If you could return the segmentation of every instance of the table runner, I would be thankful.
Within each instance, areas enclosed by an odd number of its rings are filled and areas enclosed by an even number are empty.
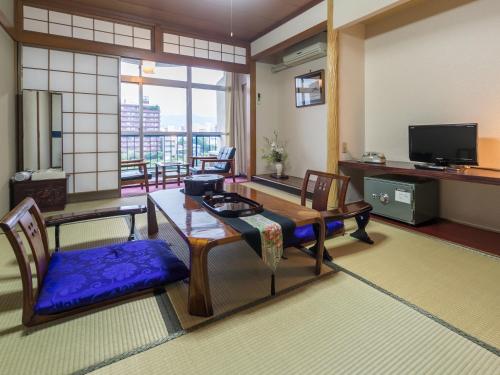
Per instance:
[[[262,213],[245,217],[235,218],[229,218],[215,215],[221,220],[242,234],[243,239],[248,243],[274,273],[278,263],[282,256],[284,247],[287,243],[291,243],[294,235],[295,227],[295,223],[291,220],[285,217],[264,209]],[[189,196],[202,205],[203,197],[199,196]]]

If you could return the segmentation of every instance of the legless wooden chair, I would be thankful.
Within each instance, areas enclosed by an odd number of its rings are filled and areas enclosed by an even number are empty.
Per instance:
[[[0,220],[0,225],[7,237],[14,251],[20,270],[23,289],[23,302],[22,323],[26,326],[31,326],[76,314],[121,301],[162,288],[165,284],[184,279],[190,275],[187,267],[171,251],[168,245],[162,241],[133,241],[91,249],[66,251],[50,253],[45,222],[33,198],[26,198],[10,212]],[[37,283],[36,293],[32,281],[32,276],[29,257],[17,228],[18,226],[22,229],[31,250],[36,269]]]
[[[366,232],[365,228],[369,220],[369,213],[372,209],[371,205],[363,201],[347,204],[345,202],[348,186],[350,181],[350,177],[312,170],[307,170],[303,183],[301,194],[301,205],[305,207],[308,194],[312,194],[312,208],[320,212],[325,222],[326,240],[345,233],[344,220],[350,218],[355,217],[358,225],[358,230],[351,234],[351,236],[369,244],[373,243]],[[293,242],[297,245],[306,246],[314,243],[316,236],[312,225],[308,225],[296,228]],[[328,210],[328,200],[331,188],[334,182],[338,184],[338,203],[337,208]],[[311,177],[316,177],[312,191],[310,193]],[[332,260],[330,254],[325,250],[325,259]]]

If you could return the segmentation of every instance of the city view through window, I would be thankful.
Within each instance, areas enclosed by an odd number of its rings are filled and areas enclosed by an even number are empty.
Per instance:
[[[145,158],[152,167],[158,161],[175,162],[179,161],[186,162],[189,155],[198,156],[206,156],[220,148],[226,135],[226,73],[222,71],[154,63],[131,60],[123,60],[121,66],[122,81],[121,86],[121,136],[122,160],[128,160]]]

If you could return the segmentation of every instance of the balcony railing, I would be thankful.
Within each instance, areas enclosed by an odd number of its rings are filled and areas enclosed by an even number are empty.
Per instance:
[[[144,159],[148,162],[148,167],[152,168],[158,162],[188,162],[188,153],[187,136],[184,134],[175,134],[145,133],[143,139]],[[193,133],[192,138],[192,144],[193,156],[207,156],[212,152],[216,151],[221,147],[223,134],[217,133]],[[121,134],[121,156],[122,160],[127,160],[140,159],[140,134]]]

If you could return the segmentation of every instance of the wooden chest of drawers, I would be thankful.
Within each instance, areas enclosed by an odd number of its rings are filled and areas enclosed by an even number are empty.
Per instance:
[[[42,212],[63,210],[67,201],[67,179],[55,179],[35,181],[21,181],[21,182],[10,180],[10,203],[11,209],[27,197],[32,197],[39,207]]]

